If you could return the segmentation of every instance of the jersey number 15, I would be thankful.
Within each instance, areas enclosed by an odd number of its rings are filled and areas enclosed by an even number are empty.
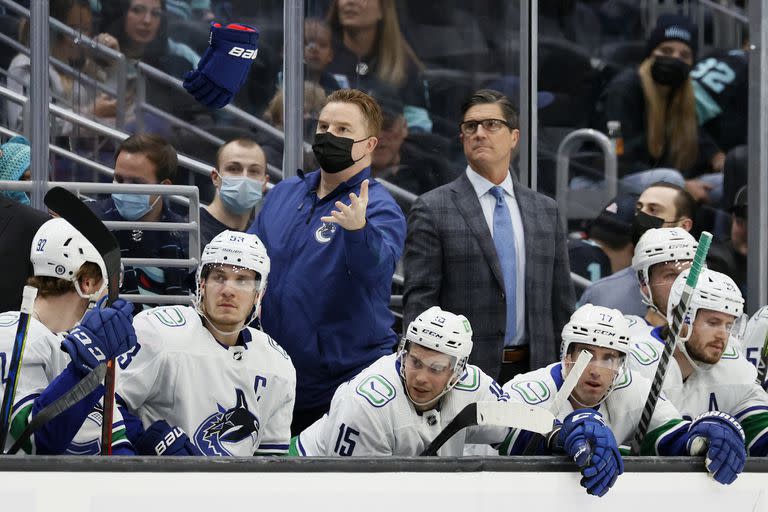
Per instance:
[[[351,456],[356,445],[356,441],[352,438],[355,436],[359,436],[360,432],[353,428],[342,423],[339,428],[339,433],[334,448],[334,452],[341,456]]]

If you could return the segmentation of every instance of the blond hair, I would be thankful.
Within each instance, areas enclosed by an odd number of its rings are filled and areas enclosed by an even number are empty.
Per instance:
[[[26,284],[37,288],[39,297],[45,298],[62,296],[70,292],[76,291],[73,281],[50,276],[32,276],[27,279]],[[96,263],[90,262],[85,262],[78,270],[75,276],[75,280],[79,281],[85,278],[90,278],[97,281],[102,278],[101,269]]]
[[[675,90],[670,92],[656,84],[651,75],[652,56],[642,62],[639,68],[639,74],[645,99],[646,111],[646,130],[647,148],[650,155],[657,160],[666,154],[667,160],[673,167],[681,171],[686,171],[694,166],[698,158],[698,130],[693,87],[689,78]]]
[[[341,89],[335,91],[328,96],[326,104],[334,102],[355,104],[360,110],[366,122],[370,136],[379,136],[383,120],[383,116],[382,111],[376,100],[367,94],[357,89]]]
[[[315,117],[326,103],[326,95],[324,89],[316,83],[311,81],[304,81],[304,115],[309,114]],[[265,110],[263,116],[265,120],[274,126],[282,128],[284,124],[283,107],[283,89],[278,89]]]
[[[379,23],[374,51],[377,62],[376,76],[381,80],[396,87],[400,87],[406,82],[409,63],[413,63],[420,71],[424,67],[413,50],[404,38],[400,29],[396,8],[395,0],[377,0],[380,4],[383,19]],[[334,0],[328,14],[328,22],[334,35],[339,38],[343,31],[338,14],[338,0]]]

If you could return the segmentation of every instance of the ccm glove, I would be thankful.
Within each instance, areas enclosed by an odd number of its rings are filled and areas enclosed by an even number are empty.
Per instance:
[[[87,312],[81,323],[69,332],[61,344],[61,349],[71,357],[74,368],[82,374],[87,374],[101,363],[131,350],[137,344],[137,339],[132,323],[133,304],[120,299],[116,300],[111,306],[104,308],[100,307],[106,299],[106,297],[98,302],[94,308]]]
[[[613,433],[603,420],[601,414],[591,409],[580,409],[569,414],[564,420],[561,429],[555,438],[555,446],[564,450],[577,464],[580,468],[582,476],[581,485],[586,488],[588,493],[598,496],[604,496],[624,469],[623,462]]]
[[[686,448],[691,455],[700,455],[703,447],[707,445],[705,464],[707,469],[716,481],[726,485],[731,484],[743,470],[747,455],[745,447],[745,436],[741,425],[732,417],[725,413],[717,411],[709,411],[698,416],[692,423],[688,433]],[[702,445],[702,440],[706,443]]]
[[[177,456],[202,456],[204,455],[190,440],[185,432],[178,426],[172,427],[164,420],[158,420],[150,426],[134,444],[137,452],[140,455]]]
[[[225,27],[218,23],[212,23],[209,39],[209,46],[199,63],[197,68],[185,74],[183,86],[197,101],[210,108],[217,109],[226,106],[244,83],[251,65],[257,54],[259,31],[253,27],[241,24],[230,24]]]

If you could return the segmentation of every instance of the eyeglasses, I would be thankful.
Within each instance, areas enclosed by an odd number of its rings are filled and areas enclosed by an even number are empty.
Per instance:
[[[460,130],[465,135],[471,135],[475,133],[479,125],[481,125],[485,131],[492,132],[497,132],[504,126],[512,129],[511,125],[506,121],[499,119],[485,119],[481,120],[473,120],[465,121],[460,124]]]
[[[163,11],[160,9],[154,9],[150,10],[147,6],[141,5],[134,5],[129,8],[129,12],[133,15],[140,17],[144,17],[149,11],[150,17],[157,19],[163,17]]]

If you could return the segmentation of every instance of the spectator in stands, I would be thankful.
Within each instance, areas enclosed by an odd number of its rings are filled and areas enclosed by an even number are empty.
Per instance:
[[[254,213],[254,209],[261,206],[262,198],[267,188],[268,176],[266,170],[267,161],[263,150],[254,140],[244,138],[240,138],[228,142],[219,148],[216,158],[216,167],[211,173],[211,179],[216,190],[213,202],[200,208],[200,245],[202,249],[218,234],[226,230],[245,231]]]
[[[7,181],[27,181],[31,179],[31,173],[29,169],[31,158],[31,149],[28,140],[21,136],[17,136],[10,139],[0,147],[0,180]],[[0,190],[0,194],[25,205],[30,205],[30,201],[29,197],[25,192],[17,191],[6,191]]]
[[[730,208],[730,236],[724,240],[713,239],[712,245],[708,254],[707,264],[710,269],[729,275],[734,280],[741,290],[742,294],[746,296],[748,286],[747,277],[747,255],[748,251],[747,234],[747,187],[743,186],[736,195]]]
[[[372,172],[374,177],[383,179],[414,194],[419,195],[451,181],[458,175],[451,167],[447,160],[430,142],[421,139],[415,140],[413,136],[409,137],[409,131],[403,112],[403,104],[398,97],[373,94],[382,109],[383,121],[378,143],[372,156]],[[405,213],[410,209],[410,202],[397,201]],[[435,138],[433,134],[420,134],[416,136]]]
[[[304,140],[311,140],[316,128],[317,117],[326,100],[326,95],[322,87],[312,81],[304,81]],[[256,137],[265,152],[269,162],[279,162],[282,168],[284,146],[283,141],[267,133],[261,133]],[[283,89],[279,89],[270,101],[264,115],[265,120],[280,130],[284,130],[283,107]],[[317,164],[311,152],[304,150],[304,169],[316,169]]]
[[[510,171],[511,159],[519,141],[518,115],[509,98],[496,91],[481,90],[472,94],[462,106],[463,120],[460,126],[460,135],[468,165],[458,179],[419,197],[410,210],[404,265],[404,326],[430,306],[437,305],[446,310],[462,312],[473,326],[475,347],[470,360],[502,384],[515,375],[557,360],[560,342],[558,334],[570,318],[575,300],[570,274],[563,221],[553,200],[521,185]]]
[[[175,149],[164,138],[149,134],[138,134],[125,139],[118,148],[115,161],[114,182],[121,184],[139,184],[170,185],[177,172],[177,157]],[[172,211],[169,202],[157,194],[140,194],[114,193],[108,198],[86,204],[104,221],[168,222],[185,222],[184,218]],[[148,231],[135,229],[115,231],[124,258],[167,258],[176,259],[188,257],[188,234],[175,231]],[[186,269],[176,268],[161,269],[156,267],[143,266],[125,269],[121,292],[129,293],[169,295],[186,294],[190,288],[189,273]]]
[[[69,75],[61,73],[54,66],[49,66],[49,83],[52,100],[74,110],[101,119],[114,118],[116,111],[116,100],[102,93],[97,93],[94,88]],[[103,82],[109,80],[112,70],[90,56],[68,36],[52,29],[50,33],[51,49],[51,56],[92,78]],[[50,5],[50,15],[86,36],[91,37],[93,28],[91,8],[87,0],[53,0]],[[31,70],[31,61],[27,55],[20,53],[11,61],[8,71],[8,87],[15,92],[28,96]],[[14,129],[20,128],[22,121],[22,106],[16,103],[8,102],[7,109],[9,126]],[[108,34],[102,33],[95,37],[96,41],[113,49],[120,50],[117,41]],[[19,33],[19,40],[24,46],[29,46],[29,24],[26,19],[21,22]],[[56,128],[59,133],[69,133],[72,127],[68,124],[62,124]]]
[[[637,196],[629,194],[624,194],[613,199],[594,220],[590,222],[586,239],[569,240],[568,245],[569,258],[571,271],[593,282],[624,269],[631,264],[634,248],[631,233],[637,200]]]
[[[330,27],[323,21],[315,18],[309,18],[304,21],[304,38],[305,46],[304,50],[305,76],[306,80],[318,84],[328,94],[342,87],[334,76],[326,70],[334,56],[332,47]]]
[[[393,90],[405,103],[405,117],[410,130],[431,132],[432,123],[426,110],[425,86],[419,76],[423,66],[401,33],[394,0],[335,0],[331,6],[328,17],[333,36],[333,59],[327,70],[334,75],[343,87],[351,87],[363,90]]]
[[[173,76],[180,77],[187,71],[196,67],[200,57],[189,46],[176,42],[171,38],[167,28],[168,21],[165,0],[114,0],[102,4],[102,31],[111,34],[118,40],[122,52],[129,58],[140,60]]]
[[[381,124],[381,109],[371,97],[357,90],[342,89],[331,94],[320,114],[313,148],[321,169],[284,180],[275,186],[266,197],[263,208],[248,232],[257,234],[267,248],[272,264],[268,293],[265,297],[261,319],[265,331],[279,341],[291,357],[297,372],[297,391],[292,432],[299,433],[327,411],[335,389],[381,356],[391,353],[398,337],[392,329],[394,318],[388,308],[393,274],[401,255],[406,228],[403,213],[383,186],[371,178],[370,166]]]
[[[624,144],[624,154],[620,158],[620,175],[660,167],[669,167],[681,171],[687,179],[686,188],[697,201],[708,201],[710,192],[715,187],[722,188],[722,171],[725,156],[717,147],[708,135],[700,130],[698,125],[693,85],[689,73],[698,49],[698,28],[684,16],[666,14],[660,16],[647,42],[647,57],[637,69],[628,69],[616,76],[607,87],[597,105],[598,117],[602,119],[600,127],[604,129],[608,120],[620,120]]]
[[[167,11],[170,16],[175,16],[181,19],[194,21],[195,20],[209,22],[214,20],[214,14],[212,10],[211,0],[166,0],[167,4]]]
[[[697,205],[693,197],[683,187],[665,182],[660,182],[652,185],[639,196],[636,205],[636,213],[633,222],[633,237],[635,243],[649,227],[680,227],[688,232],[692,231]],[[623,314],[644,316],[647,308],[642,302],[642,297],[638,288],[635,273],[630,266],[594,283],[585,290],[578,303],[578,307],[586,303],[619,309]]]

